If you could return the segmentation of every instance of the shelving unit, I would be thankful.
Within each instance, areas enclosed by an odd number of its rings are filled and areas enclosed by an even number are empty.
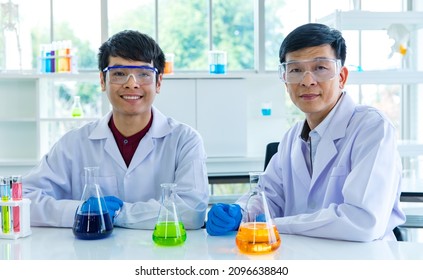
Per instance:
[[[413,30],[423,28],[423,12],[412,11],[406,12],[377,12],[353,10],[349,11],[342,11],[338,10],[322,18],[318,19],[319,22],[340,30],[385,30],[390,24],[397,23],[403,24],[409,27]]]
[[[322,23],[342,31],[368,31],[372,30],[387,31],[392,24],[402,24],[410,33],[410,48],[417,44],[415,40],[416,31],[423,28],[423,12],[414,11],[400,12],[376,12],[356,10],[346,11],[337,10],[332,13],[324,17],[317,20],[317,22]],[[371,81],[371,83],[390,84],[396,83],[407,84],[412,84],[421,83],[422,71],[415,71],[416,67],[411,59],[407,59],[412,61],[411,65],[406,66],[401,69],[381,71],[376,71],[352,72],[351,79],[358,84],[365,84]],[[415,52],[408,55],[416,56]]]
[[[100,91],[98,73],[62,74],[0,73],[0,99],[8,105],[5,111],[0,110],[0,129],[10,137],[0,138],[0,171],[5,174],[9,170],[27,170],[35,165],[44,154],[49,151],[54,142],[68,130],[99,118],[110,110],[110,105],[105,94]],[[203,74],[189,76],[183,75],[165,75],[161,91],[156,97],[155,106],[159,108],[163,113],[189,125],[197,129],[203,137],[204,142],[209,158],[224,157],[236,158],[241,161],[247,155],[247,110],[246,87],[241,76],[237,75],[226,75],[214,76]],[[66,110],[61,109],[62,104],[58,102],[60,92],[58,84],[67,83],[81,83],[83,82],[98,85],[98,91],[102,99],[95,107],[101,111],[82,118],[72,118]]]
[[[365,71],[359,72],[350,70],[348,80],[348,84],[357,85],[401,85],[403,93],[401,105],[403,126],[402,129],[402,137],[411,139],[415,139],[417,129],[411,125],[411,120],[419,122],[417,112],[416,102],[418,99],[419,89],[423,83],[423,72],[416,69],[420,69],[417,64],[417,55],[421,53],[417,48],[417,31],[423,28],[423,12],[414,11],[396,12],[374,12],[357,10],[347,11],[342,11],[338,10],[316,21],[322,23],[342,31],[348,30],[355,31],[379,30],[383,31],[387,31],[392,24],[401,24],[405,26],[410,33],[409,47],[415,50],[408,53],[408,58],[404,61],[399,69],[393,69],[378,71]],[[408,140],[404,141],[399,141],[399,151],[403,159],[403,169],[413,168],[413,162],[420,162],[418,158],[423,156],[423,143],[415,140]],[[417,165],[415,170],[417,175],[422,177],[422,168],[421,163]],[[362,58],[359,58],[359,64]]]
[[[48,115],[43,104],[47,104],[53,100],[57,100],[57,94],[54,90],[53,83],[63,81],[88,82],[97,81],[98,77],[95,73],[90,73],[78,75],[72,74],[38,74],[22,72],[8,72],[6,73],[0,73],[0,99],[3,107],[0,111],[0,131],[2,131],[2,137],[0,137],[0,168],[5,175],[26,170],[33,166],[38,162],[40,158],[60,135],[63,131],[55,129],[48,129],[48,126],[54,123],[65,124],[66,130],[97,118],[94,115],[83,118],[76,118],[60,116]]]

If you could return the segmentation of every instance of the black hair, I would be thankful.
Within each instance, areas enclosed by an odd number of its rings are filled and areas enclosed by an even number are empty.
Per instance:
[[[326,44],[329,44],[335,52],[336,58],[341,60],[341,63],[343,66],[346,58],[346,46],[345,41],[340,31],[329,27],[323,24],[315,23],[309,23],[298,27],[288,34],[282,43],[279,52],[279,59],[281,63],[285,62],[286,56],[287,53],[299,50],[304,48],[318,46]]]
[[[138,31],[130,30],[124,30],[110,37],[107,41],[103,43],[99,49],[98,58],[98,69],[101,71],[109,65],[110,57],[121,57],[125,59],[150,63],[152,62],[154,67],[156,67],[159,73],[164,73],[165,57],[163,52],[159,45],[149,36]]]

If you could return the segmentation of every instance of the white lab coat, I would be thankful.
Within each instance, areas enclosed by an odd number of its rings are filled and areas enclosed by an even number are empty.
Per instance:
[[[374,108],[355,104],[349,95],[345,93],[334,109],[335,113],[317,148],[311,177],[308,170],[303,152],[307,150],[306,144],[300,137],[304,122],[300,122],[291,128],[284,136],[278,147],[278,151],[272,159],[260,180],[259,187],[265,191],[271,212],[278,230],[282,233],[355,241],[370,241],[378,239],[395,240],[392,229],[405,221],[405,216],[399,205],[401,169],[401,162],[397,149],[395,128],[385,116]],[[245,195],[238,202],[243,207],[246,200]]]
[[[206,168],[206,156],[201,136],[193,129],[170,118],[165,117],[159,110],[153,107],[153,121],[150,129],[140,142],[131,162],[127,168],[108,124],[111,116],[111,112],[101,119],[66,133],[42,159],[36,167],[23,177],[23,195],[31,200],[31,225],[39,226],[72,227],[76,209],[80,202],[84,186],[84,166],[99,166],[99,185],[104,196],[116,196],[125,202],[115,221],[116,226],[141,229],[153,229],[159,212],[161,192],[160,183],[177,183],[175,202],[179,216],[187,229],[196,229],[203,226],[209,198],[208,178]]]

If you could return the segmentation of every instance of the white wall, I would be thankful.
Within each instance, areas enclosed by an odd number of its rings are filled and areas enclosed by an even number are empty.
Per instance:
[[[254,75],[246,78],[245,81],[247,88],[246,94],[248,107],[247,108],[247,122],[248,132],[246,142],[247,140],[247,152],[246,156],[251,157],[257,157],[264,156],[265,146],[270,142],[276,142],[280,141],[288,126],[285,120],[285,116],[286,112],[285,107],[285,97],[290,98],[285,95],[285,86],[279,79],[275,73],[270,74]],[[261,113],[261,105],[265,102],[270,102],[272,106],[271,116],[263,116]]]
[[[171,76],[164,79],[161,92],[156,98],[155,105],[164,113],[190,125],[197,129],[204,138],[205,146],[209,157],[264,157],[265,146],[270,142],[279,141],[286,130],[284,101],[285,87],[274,72],[270,74],[251,74],[240,76],[228,76],[212,78],[204,76],[183,79],[179,77]],[[263,116],[261,110],[263,103],[271,103],[271,116]]]

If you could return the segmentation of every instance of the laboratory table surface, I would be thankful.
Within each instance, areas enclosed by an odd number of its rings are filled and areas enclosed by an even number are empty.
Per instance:
[[[270,259],[293,260],[397,260],[401,259],[412,260],[423,260],[423,243],[413,242],[380,241],[368,242],[351,242],[281,234],[281,246],[274,253],[258,256],[241,254],[235,244],[236,232],[223,236],[209,236],[204,229],[187,231],[187,240],[183,245],[174,247],[162,247],[152,243],[152,230],[139,230],[119,228],[115,228],[113,232],[109,237],[98,240],[80,240],[75,238],[70,228],[31,227],[32,234],[23,238],[13,239],[0,239],[0,259],[5,260],[98,260],[238,260]]]

